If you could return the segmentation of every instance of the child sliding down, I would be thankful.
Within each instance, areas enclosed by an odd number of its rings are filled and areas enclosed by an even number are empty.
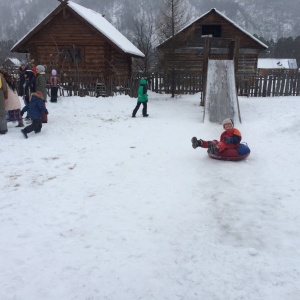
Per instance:
[[[233,119],[227,118],[222,122],[223,128],[226,130],[221,134],[220,139],[220,141],[215,140],[211,141],[205,141],[201,139],[198,140],[196,137],[191,138],[192,146],[195,150],[197,147],[208,148],[208,152],[212,154],[218,154],[225,150],[226,149],[235,149],[239,147],[242,137],[240,131],[234,127]]]

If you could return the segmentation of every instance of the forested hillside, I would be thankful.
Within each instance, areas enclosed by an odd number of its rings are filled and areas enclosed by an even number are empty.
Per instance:
[[[271,39],[276,40],[283,37],[295,37],[300,35],[300,0],[287,0],[283,1],[275,0],[270,1],[252,0],[183,0],[187,7],[191,20],[200,16],[208,11],[212,8],[216,8],[252,34],[256,34],[268,40]],[[19,39],[23,36],[56,7],[60,4],[58,0],[12,0],[8,1],[1,1],[0,6],[0,40],[7,39]],[[106,18],[125,34],[132,31],[134,18],[150,15],[157,16],[162,5],[162,0],[154,0],[150,1],[142,0],[72,0],[75,2],[104,14]]]
[[[250,0],[187,0],[183,2],[187,9],[187,13],[191,22],[212,8],[216,8],[243,28],[260,39],[269,46],[269,52],[264,54],[264,57],[285,58],[296,58],[300,66],[300,0],[286,0],[285,2],[277,0],[270,1]],[[0,62],[10,56],[21,58],[25,55],[11,54],[10,48],[61,3],[56,0],[11,0],[9,1],[1,1],[0,6]],[[135,32],[135,20],[152,19],[155,32],[155,22],[162,8],[162,0],[154,0],[150,1],[142,0],[137,1],[133,0],[72,0],[75,2],[92,9],[101,13],[116,27],[126,36],[135,43],[136,39]],[[156,47],[157,40],[154,40],[152,46]]]

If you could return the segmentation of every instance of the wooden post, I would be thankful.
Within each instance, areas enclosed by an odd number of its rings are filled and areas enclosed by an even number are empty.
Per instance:
[[[205,105],[206,91],[207,72],[208,70],[208,63],[210,48],[209,38],[206,37],[204,41],[203,58],[203,65],[202,76],[203,74],[202,80],[203,94],[200,105],[203,106]]]
[[[267,82],[268,77],[267,75],[263,77],[262,78],[262,96],[265,97],[267,96],[267,88],[268,80]]]
[[[234,55],[233,60],[234,58],[234,62],[235,74],[236,74],[238,70],[239,52],[240,46],[240,38],[238,37],[236,37],[235,40]]]
[[[296,95],[297,96],[299,96],[300,94],[300,76],[298,75],[296,75],[297,88]]]
[[[272,86],[273,80],[272,82],[273,77],[274,76],[270,75],[268,77],[268,81],[267,96],[270,97],[271,95]]]

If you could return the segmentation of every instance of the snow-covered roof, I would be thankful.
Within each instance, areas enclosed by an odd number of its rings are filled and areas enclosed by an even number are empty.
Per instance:
[[[259,58],[258,61],[257,68],[260,69],[298,69],[297,63],[296,59],[283,59]]]
[[[125,52],[131,54],[143,57],[146,56],[136,47],[122,34],[110,23],[99,13],[96,12],[71,1],[66,4],[88,22],[115,44],[121,49]]]
[[[21,64],[20,60],[16,58],[7,58],[5,61],[5,62],[9,60],[15,65],[18,66],[22,65]]]
[[[99,13],[96,12],[71,1],[67,1],[67,6],[71,8],[73,11],[79,15],[89,23],[109,40],[126,53],[134,55],[140,57],[145,57],[145,55],[135,46],[120,32]],[[31,30],[21,39],[12,47],[11,51],[18,45],[22,42],[36,30],[44,22],[42,21]],[[52,11],[44,20],[51,16]]]
[[[221,16],[238,29],[254,40],[262,46],[266,48],[267,50],[268,46],[267,45],[263,43],[241,27],[230,19],[215,8],[212,9],[198,18],[194,20],[187,25],[177,33],[177,34],[183,31],[194,23],[206,16],[208,14],[214,11]],[[168,39],[159,45],[166,43],[165,42],[168,40],[172,38],[170,38]]]

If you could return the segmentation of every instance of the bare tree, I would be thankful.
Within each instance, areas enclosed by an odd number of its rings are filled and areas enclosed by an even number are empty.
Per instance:
[[[157,21],[157,31],[159,38],[161,42],[167,39],[174,37],[176,33],[180,30],[186,25],[188,16],[187,10],[185,5],[184,0],[162,0],[162,7],[159,15]]]
[[[161,11],[157,20],[157,33],[160,41],[162,42],[169,39],[168,46],[168,54],[163,57],[165,68],[169,74],[171,81],[171,92],[173,98],[175,94],[175,83],[176,69],[174,63],[176,47],[178,46],[177,42],[175,37],[177,32],[183,28],[186,25],[188,18],[187,10],[183,0],[162,0],[162,6]]]
[[[145,73],[149,72],[154,62],[156,53],[154,48],[155,38],[155,29],[154,18],[151,13],[146,16],[144,13],[141,17],[134,19],[134,34],[133,41],[136,46],[144,53],[145,57],[143,60],[137,60],[138,65],[140,70],[141,70]]]

